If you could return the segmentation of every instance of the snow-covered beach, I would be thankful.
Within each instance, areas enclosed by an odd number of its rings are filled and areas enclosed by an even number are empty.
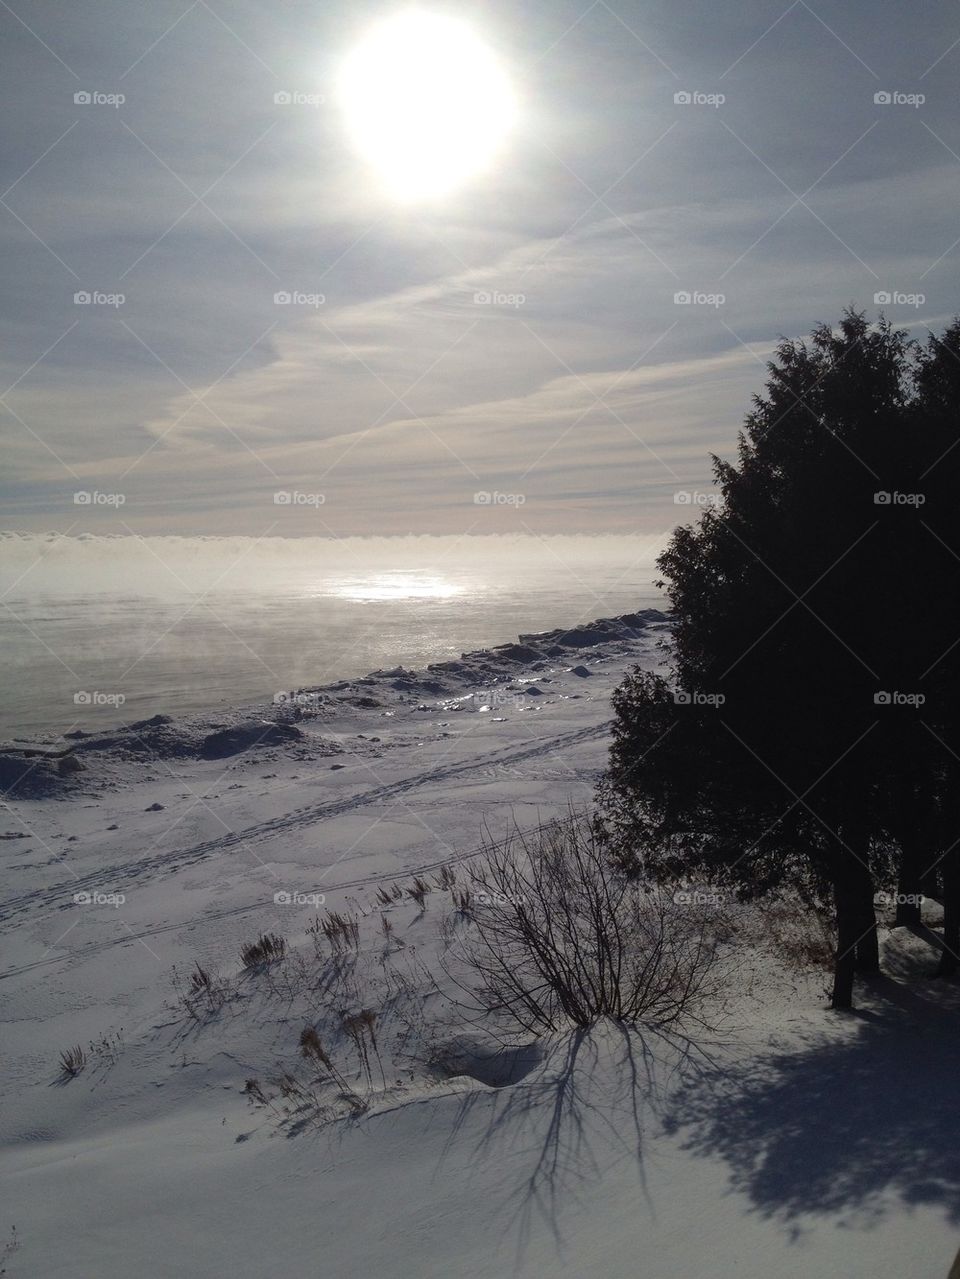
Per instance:
[[[952,1257],[960,1181],[953,1143],[954,996],[949,986],[908,987],[889,977],[849,1020],[825,1014],[822,976],[790,970],[756,939],[736,958],[717,1030],[694,1045],[602,1024],[587,1034],[559,1035],[506,1051],[458,1013],[445,979],[460,925],[455,904],[486,830],[494,839],[589,801],[607,752],[611,692],[630,666],[658,667],[668,619],[652,611],[535,636],[416,672],[398,667],[214,717],[163,718],[4,752],[2,995],[5,1004],[1,1247],[11,1276],[260,1276],[274,1269],[341,1277],[556,1275],[943,1276]],[[289,1075],[305,1087],[298,1037],[305,1023],[339,1019],[347,1008],[375,1012],[377,1036],[360,1114],[334,1095],[317,1108],[275,1082]],[[323,967],[316,922],[333,914],[357,920],[356,943],[333,969]],[[261,971],[241,969],[240,947],[268,931],[286,939],[286,959]],[[886,939],[889,970],[904,975],[929,961],[922,942]],[[342,1035],[334,1054],[345,1077],[362,1079],[364,1067]],[[60,1053],[78,1044],[87,1060],[74,1078],[60,1071]],[[879,1125],[869,1107],[887,1097]],[[212,981],[195,988],[196,964]]]

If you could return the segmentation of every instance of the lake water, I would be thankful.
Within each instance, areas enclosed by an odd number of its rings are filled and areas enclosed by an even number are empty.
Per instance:
[[[78,537],[8,535],[0,539],[0,638],[3,644],[1,737],[7,738],[105,726],[162,712],[172,714],[271,699],[278,690],[321,684],[395,665],[419,666],[511,640],[520,632],[543,630],[663,604],[653,560],[659,548],[646,538],[625,536],[534,536],[301,539]]]

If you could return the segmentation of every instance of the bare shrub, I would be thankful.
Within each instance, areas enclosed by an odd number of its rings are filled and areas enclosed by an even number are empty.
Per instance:
[[[68,1077],[75,1077],[83,1070],[87,1062],[86,1053],[80,1045],[76,1045],[61,1052],[59,1060],[62,1073]]]
[[[286,953],[286,941],[280,936],[273,933],[260,934],[256,941],[244,945],[241,949],[240,957],[243,968],[249,970],[260,968],[282,960]]]
[[[627,1024],[646,1022],[667,1028],[685,1022],[703,1025],[702,1008],[721,985],[714,966],[718,945],[716,910],[676,904],[665,891],[649,892],[614,869],[606,859],[589,816],[574,811],[527,834],[517,828],[504,842],[488,845],[474,879],[471,910],[474,927],[461,945],[469,976],[466,984],[483,1013],[499,1015],[528,1033],[560,1029],[565,1023],[586,1027],[605,1016]]]
[[[765,942],[772,947],[774,953],[790,967],[799,972],[821,971],[829,975],[833,971],[836,949],[836,936],[833,914],[830,907],[816,899],[805,900],[798,897],[792,900],[780,899],[756,903]]]
[[[393,902],[393,897],[391,893],[381,886],[377,888],[376,899],[378,904],[385,907],[390,906]]]

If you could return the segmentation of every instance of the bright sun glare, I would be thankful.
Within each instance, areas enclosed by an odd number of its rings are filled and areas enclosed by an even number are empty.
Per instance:
[[[386,573],[356,578],[337,579],[324,584],[324,593],[357,602],[369,602],[442,599],[454,597],[462,593],[461,587],[443,578],[411,570],[394,570]]]
[[[344,61],[339,83],[339,94],[354,143],[395,197],[410,201],[445,195],[486,169],[499,148],[515,115],[515,101],[507,76],[494,55],[467,22],[413,10],[397,15],[374,28]]]

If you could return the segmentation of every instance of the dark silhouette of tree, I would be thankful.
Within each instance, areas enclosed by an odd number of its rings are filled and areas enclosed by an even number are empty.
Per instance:
[[[929,808],[915,831],[913,849],[904,848],[902,882],[911,892],[930,891],[935,869],[942,879],[945,916],[940,973],[951,976],[960,966],[960,706],[960,592],[956,589],[960,570],[960,542],[955,531],[960,479],[960,320],[955,320],[940,337],[932,334],[915,359],[911,432],[919,443],[923,464],[919,481],[926,500],[921,510],[923,528],[929,536],[913,568],[913,579],[925,600],[925,621],[933,638],[932,655],[920,678],[927,695],[923,718],[928,750],[934,747],[929,772],[915,768],[930,796]]]
[[[952,550],[950,526],[960,474],[957,407],[960,402],[960,326],[921,349],[883,319],[875,326],[851,309],[835,330],[821,325],[807,342],[782,340],[740,438],[737,463],[712,460],[723,503],[705,511],[696,527],[679,527],[659,561],[674,613],[671,683],[636,670],[617,691],[610,771],[601,790],[601,807],[617,856],[638,874],[704,871],[756,894],[787,884],[832,893],[838,926],[832,1006],[851,1007],[854,975],[879,972],[874,890],[899,865],[901,887],[918,888],[948,844],[948,801],[960,755],[951,757],[960,643],[960,561]]]

